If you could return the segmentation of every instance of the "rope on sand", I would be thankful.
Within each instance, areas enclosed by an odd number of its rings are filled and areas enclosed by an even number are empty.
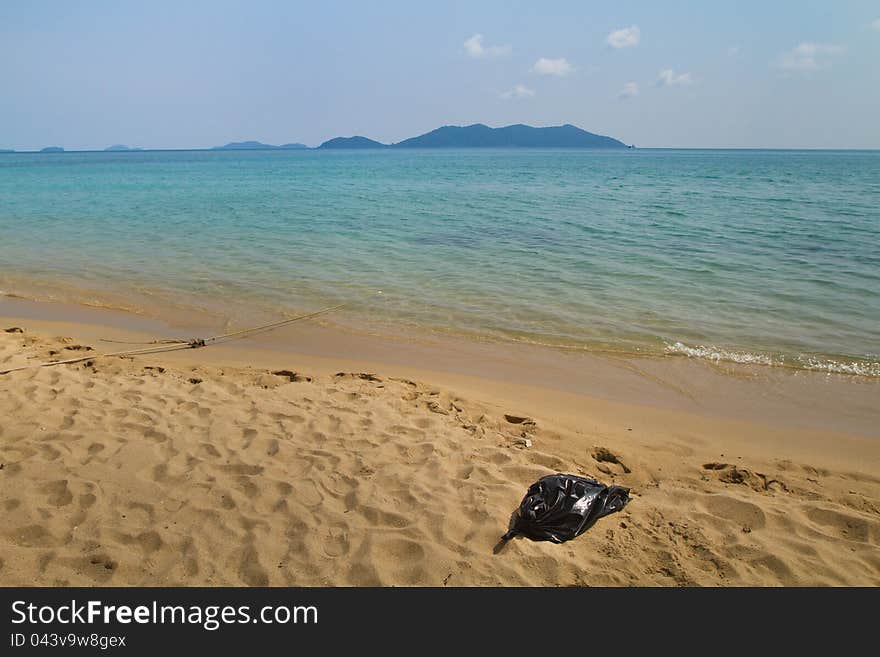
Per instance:
[[[99,358],[116,357],[126,357],[206,347],[237,339],[242,339],[279,328],[298,321],[308,319],[352,305],[355,301],[351,301],[322,309],[317,311],[262,325],[230,332],[205,338],[195,338],[187,340],[158,340],[144,343],[104,340],[108,342],[117,342],[121,344],[138,344],[153,345],[144,348],[94,354],[61,360],[34,363],[0,371],[0,375],[18,371],[82,362]],[[377,295],[383,294],[378,290]]]

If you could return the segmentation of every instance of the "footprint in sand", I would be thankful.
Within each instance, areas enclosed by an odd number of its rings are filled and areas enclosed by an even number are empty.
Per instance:
[[[218,458],[221,456],[219,451],[210,443],[204,442],[200,444],[200,449],[202,454],[208,458]]]
[[[57,459],[61,456],[61,452],[55,448],[50,445],[46,444],[47,445],[40,445],[40,447],[43,452],[43,456],[45,460],[49,461],[53,461]]]
[[[703,469],[714,473],[721,482],[730,484],[745,485],[758,492],[769,491],[788,491],[786,484],[780,480],[760,473],[753,472],[744,468],[740,468],[735,465],[726,463],[711,462],[703,465]]]
[[[861,518],[829,509],[817,507],[808,510],[806,514],[810,520],[827,530],[831,530],[837,537],[856,542],[876,544],[878,536],[880,536],[880,523],[871,523]]]
[[[239,575],[244,583],[249,586],[261,587],[269,585],[268,574],[259,562],[259,555],[256,549],[252,544],[248,544],[242,551],[239,568]]]
[[[594,448],[591,456],[598,464],[597,469],[602,472],[609,475],[618,474],[622,473],[627,474],[631,473],[630,468],[623,463],[618,456],[606,447],[598,446]]]
[[[119,536],[120,541],[128,545],[137,545],[142,551],[144,556],[146,557],[162,549],[165,544],[158,532],[151,530],[134,535],[123,534]]]
[[[299,382],[303,381],[307,382],[311,382],[312,378],[302,375],[290,370],[279,370],[272,372],[272,374],[286,379],[290,382]]]
[[[219,469],[228,473],[236,475],[249,476],[260,475],[263,471],[265,469],[261,466],[245,464],[231,464],[227,465],[222,465],[218,466]]]
[[[179,552],[182,556],[181,566],[182,566],[184,573],[187,577],[195,577],[199,572],[198,554],[191,538],[186,538],[181,544]]]
[[[260,494],[260,488],[252,481],[250,477],[240,477],[237,483],[238,487],[248,499],[256,499]]]
[[[761,508],[754,504],[731,497],[722,495],[708,495],[700,499],[700,504],[711,514],[717,517],[731,521],[740,527],[752,530],[764,528],[766,524],[766,517]]]
[[[18,545],[25,547],[49,547],[55,543],[55,539],[43,525],[39,524],[32,524],[14,530],[10,534],[11,540]]]
[[[350,544],[348,538],[348,526],[341,523],[328,528],[325,538],[321,544],[322,549],[325,554],[330,557],[335,558],[347,555],[350,550]]]
[[[384,527],[390,527],[400,529],[405,527],[410,524],[409,520],[404,516],[393,512],[387,512],[369,506],[365,506],[360,509],[361,515],[372,525],[376,525]]]
[[[67,506],[74,499],[68,487],[67,479],[50,482],[43,485],[42,489],[48,496],[48,503],[56,507]]]
[[[80,561],[81,569],[85,571],[94,578],[100,581],[104,581],[111,578],[118,567],[117,562],[112,559],[105,553],[99,553],[83,559]]]

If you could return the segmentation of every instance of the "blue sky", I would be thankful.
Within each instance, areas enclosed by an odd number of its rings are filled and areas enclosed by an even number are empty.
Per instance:
[[[572,124],[640,146],[880,148],[880,5],[877,1],[601,2],[356,2],[228,1],[62,2],[2,0],[0,10],[0,148],[29,149],[58,144],[68,149],[100,148],[117,143],[146,147],[203,147],[249,138],[271,143],[300,141],[314,146],[331,136],[361,134],[390,143],[446,124]]]

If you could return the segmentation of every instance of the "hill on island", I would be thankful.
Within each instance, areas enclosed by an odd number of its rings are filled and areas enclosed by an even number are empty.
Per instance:
[[[389,145],[363,136],[335,137],[321,143],[318,149],[454,148],[566,148],[621,149],[629,148],[626,144],[612,137],[595,134],[570,124],[557,126],[535,127],[523,124],[518,124],[495,128],[482,124],[474,124],[466,126],[445,126]],[[287,143],[279,146],[252,140],[227,143],[221,146],[214,146],[210,150],[291,150],[310,149],[303,143]],[[103,150],[112,151],[142,150],[117,144]],[[42,152],[62,152],[60,147],[48,147]]]
[[[483,124],[475,124],[467,126],[445,126],[419,136],[404,140],[393,145],[398,148],[427,148],[450,147],[458,148],[481,147],[501,148],[510,147],[530,147],[553,148],[565,147],[586,148],[626,148],[626,145],[617,139],[588,132],[570,124],[546,127],[534,127],[522,124],[511,125],[499,128],[492,128]]]
[[[358,149],[385,148],[388,146],[377,141],[361,136],[354,136],[352,137],[337,137],[329,140],[322,143],[318,148],[323,149]]]
[[[388,145],[360,136],[344,138],[338,137],[324,142],[319,148],[325,149],[336,148],[504,148],[512,147],[533,148],[586,148],[619,149],[628,148],[626,144],[611,137],[591,133],[570,124],[560,126],[534,127],[522,124],[493,128],[483,124],[475,124],[467,126],[445,126],[421,135]]]
[[[300,143],[289,143],[279,146],[262,143],[258,141],[245,141],[241,142],[231,142],[221,146],[215,146],[210,150],[285,150],[304,149],[309,148],[305,145]]]

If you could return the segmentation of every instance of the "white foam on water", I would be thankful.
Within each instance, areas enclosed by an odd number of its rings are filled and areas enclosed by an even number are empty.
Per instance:
[[[666,345],[666,353],[719,362],[728,362],[742,364],[753,364],[769,366],[784,366],[833,374],[844,374],[871,377],[880,377],[880,363],[867,360],[838,360],[813,356],[802,356],[787,358],[781,355],[776,356],[765,354],[729,350],[714,346],[699,345],[689,346],[681,342]]]
[[[731,362],[745,364],[752,364],[769,365],[782,364],[777,362],[769,355],[726,350],[717,347],[700,345],[691,347],[680,342],[665,345],[667,353],[677,354],[719,362]]]
[[[815,358],[808,358],[800,360],[806,369],[831,373],[850,374],[871,377],[880,377],[880,362],[860,361],[844,361],[830,360]]]

